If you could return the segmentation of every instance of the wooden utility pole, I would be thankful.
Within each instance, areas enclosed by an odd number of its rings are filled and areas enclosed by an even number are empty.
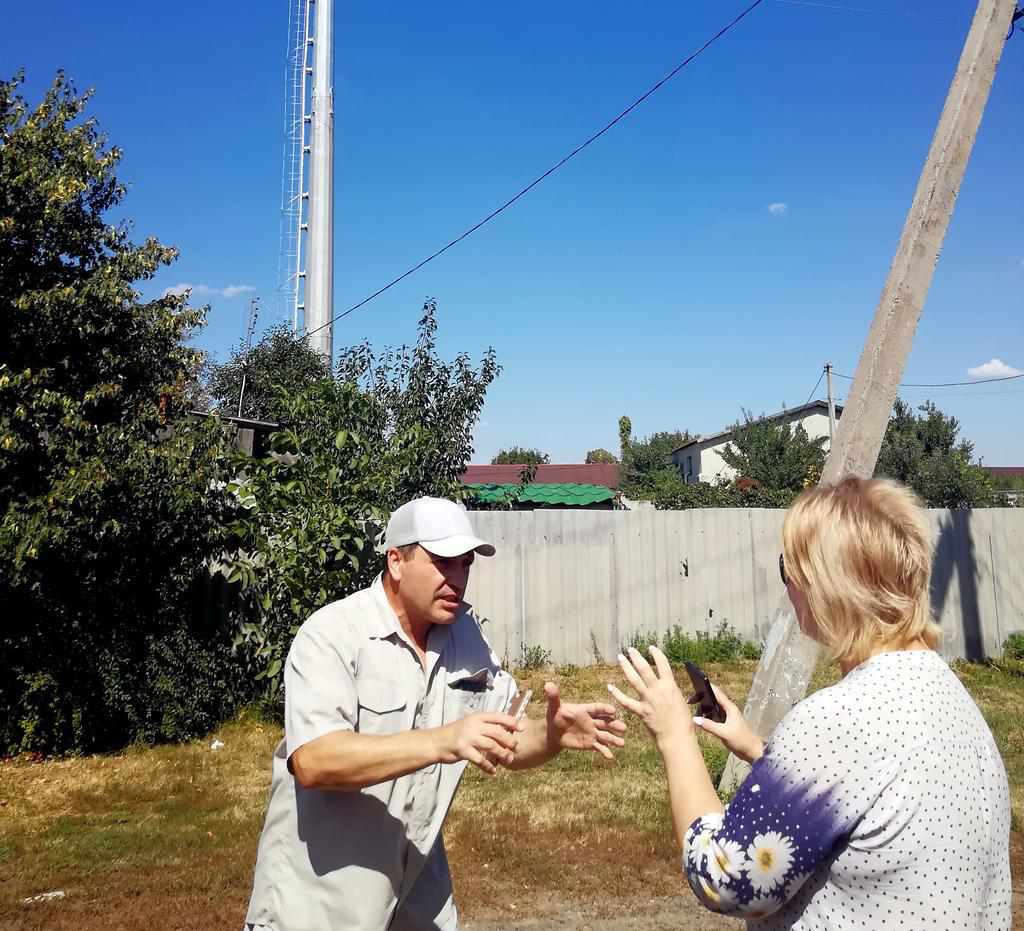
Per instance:
[[[820,481],[830,484],[847,475],[872,476],[898,386],[956,200],[1015,9],[1016,0],[980,0],[892,263]],[[801,633],[784,591],[743,713],[756,731],[765,739],[794,704],[804,696],[819,655],[818,646]],[[731,789],[744,778],[748,766],[731,756],[721,781],[721,788]]]

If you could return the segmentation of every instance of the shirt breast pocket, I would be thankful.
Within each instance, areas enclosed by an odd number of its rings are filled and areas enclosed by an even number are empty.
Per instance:
[[[456,708],[456,717],[461,717],[486,709],[489,695],[493,687],[493,675],[489,669],[484,668],[473,672],[459,671],[449,674],[448,683],[449,696]]]
[[[391,735],[409,729],[406,713],[408,703],[404,694],[394,683],[372,679],[358,682],[358,716],[357,729],[359,733],[381,735]]]

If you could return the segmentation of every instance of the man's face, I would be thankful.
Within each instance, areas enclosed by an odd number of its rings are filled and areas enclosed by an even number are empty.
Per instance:
[[[403,607],[412,619],[435,624],[449,624],[453,622],[459,610],[467,587],[470,568],[474,560],[474,552],[450,558],[433,555],[418,545],[412,551],[405,554],[395,554],[401,559],[397,567],[400,574],[398,593]]]

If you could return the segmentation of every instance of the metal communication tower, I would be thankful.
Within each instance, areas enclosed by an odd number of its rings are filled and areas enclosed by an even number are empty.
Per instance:
[[[281,244],[279,273],[280,287],[291,312],[293,332],[308,334],[309,343],[330,361],[333,356],[333,136],[333,0],[290,0],[282,207]]]

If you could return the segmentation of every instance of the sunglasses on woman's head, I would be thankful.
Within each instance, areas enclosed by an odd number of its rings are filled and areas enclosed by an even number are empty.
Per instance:
[[[779,559],[779,570],[781,579],[783,584],[788,586],[788,578],[785,567],[784,554],[780,552]]]

